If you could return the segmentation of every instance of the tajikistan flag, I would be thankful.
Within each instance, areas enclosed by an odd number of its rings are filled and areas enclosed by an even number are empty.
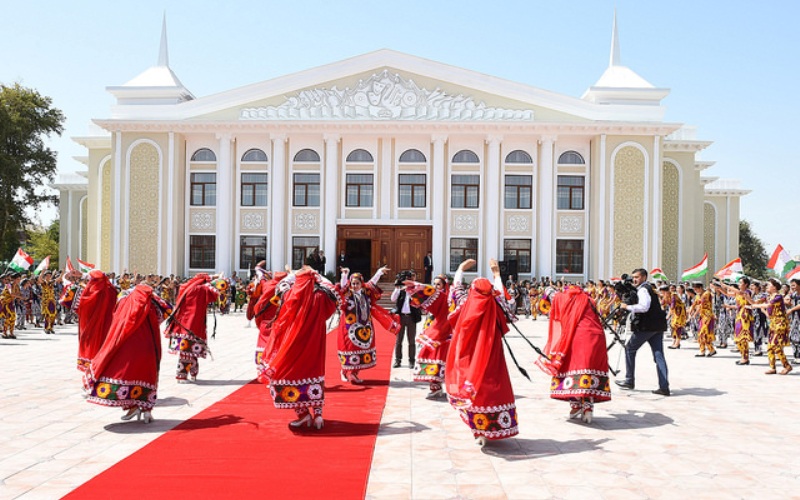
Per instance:
[[[694,266],[683,271],[681,278],[681,281],[686,281],[698,279],[706,274],[708,266],[708,256],[706,251],[703,258],[699,263]]]
[[[669,281],[668,280],[668,278],[660,268],[655,268],[651,270],[650,275],[653,280]]]
[[[94,264],[92,264],[85,262],[78,258],[77,259],[81,273],[87,273],[95,268]]]
[[[790,281],[790,280],[795,279],[800,279],[800,264],[793,269],[789,271],[786,275],[786,279]]]
[[[34,271],[33,275],[37,276],[43,271],[48,269],[50,264],[50,257],[49,255],[44,259],[43,259]]]
[[[774,270],[779,276],[783,277],[797,266],[797,262],[793,261],[789,253],[779,244],[774,251],[767,265],[768,268]]]
[[[736,281],[737,277],[741,277],[743,274],[743,267],[740,258],[736,258],[724,266],[713,275],[723,280],[726,279],[730,279]]]
[[[17,251],[17,252],[12,260],[8,266],[13,269],[17,272],[21,272],[25,271],[30,268],[33,263],[33,258],[28,254],[20,248]]]

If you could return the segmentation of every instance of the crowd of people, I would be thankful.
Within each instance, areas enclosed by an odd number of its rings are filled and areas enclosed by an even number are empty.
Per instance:
[[[534,320],[544,315],[549,321],[548,340],[542,351],[516,330],[540,355],[536,363],[551,378],[550,397],[570,403],[569,417],[591,423],[595,404],[611,400],[606,332],[630,322],[632,333],[625,344],[626,372],[616,382],[622,389],[634,389],[636,351],[647,342],[653,351],[660,386],[653,393],[670,396],[667,368],[662,347],[665,331],[672,337],[672,350],[691,337],[699,343],[698,357],[712,357],[731,341],[741,356],[737,365],[749,365],[751,342],[755,357],[767,352],[770,373],[788,374],[793,368],[782,351],[791,341],[796,362],[800,357],[800,285],[795,279],[784,289],[776,279],[763,284],[743,278],[735,284],[713,280],[709,286],[650,282],[644,269],[634,270],[632,280],[573,283],[547,279],[504,283],[496,260],[489,261],[492,276],[466,283],[463,276],[477,264],[471,258],[461,263],[452,279],[441,274],[419,283],[413,270],[397,273],[389,310],[381,305],[381,278],[391,270],[382,266],[370,279],[343,266],[334,284],[320,272],[325,256],[317,253],[299,270],[270,271],[260,261],[249,283],[233,276],[198,274],[190,278],[122,273],[46,271],[35,277],[10,272],[2,275],[0,318],[4,338],[15,338],[15,331],[38,328],[53,335],[55,325],[78,322],[78,369],[82,371],[85,396],[89,402],[123,409],[122,419],[151,421],[157,397],[162,335],[167,338],[168,351],[177,357],[175,376],[178,383],[193,383],[199,375],[200,360],[209,354],[208,312],[243,311],[259,330],[254,354],[258,380],[265,384],[276,407],[294,410],[296,418],[289,423],[290,429],[324,428],[326,334],[338,310],[337,351],[342,382],[358,385],[371,383],[362,375],[377,365],[376,330],[396,335],[394,368],[402,366],[404,339],[408,342],[408,362],[415,381],[429,385],[426,399],[448,401],[470,429],[478,445],[518,434],[516,403],[504,351],[505,335],[521,315]]]

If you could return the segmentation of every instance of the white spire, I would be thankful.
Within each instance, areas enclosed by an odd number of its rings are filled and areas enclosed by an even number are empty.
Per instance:
[[[158,61],[157,66],[164,67],[169,67],[168,47],[167,40],[166,15],[165,11],[163,15],[162,26],[162,31],[161,38]]]
[[[616,8],[614,14],[612,34],[611,49],[610,57],[609,66],[620,66],[621,64],[620,51],[617,27]]]

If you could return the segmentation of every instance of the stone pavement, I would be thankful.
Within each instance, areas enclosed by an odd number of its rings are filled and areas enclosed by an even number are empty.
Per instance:
[[[612,385],[613,401],[597,405],[592,425],[567,420],[568,404],[548,398],[549,379],[533,365],[534,353],[513,329],[508,336],[516,355],[533,379],[527,382],[508,360],[518,404],[520,435],[478,449],[466,427],[447,403],[424,400],[427,386],[412,382],[409,368],[394,368],[367,490],[367,499],[402,498],[584,498],[800,498],[800,409],[794,399],[800,386],[800,367],[788,376],[764,375],[766,357],[754,358],[752,366],[734,366],[737,355],[726,350],[713,358],[695,358],[696,344],[685,341],[681,350],[667,350],[672,396],[666,398],[649,393],[657,386],[654,364],[647,345],[639,351],[636,391],[622,391]],[[177,385],[172,377],[176,357],[163,355],[159,402],[151,424],[118,421],[121,411],[88,404],[81,398],[79,372],[74,368],[77,345],[75,326],[59,327],[57,335],[43,335],[40,330],[18,332],[18,340],[0,340],[0,429],[0,498],[58,498],[254,378],[253,356],[256,328],[247,328],[242,313],[219,317],[217,339],[210,342],[215,359],[202,362],[198,384]],[[536,344],[543,347],[548,322],[523,319],[516,325]],[[615,346],[610,355],[612,368],[618,366],[618,351]],[[379,362],[390,362],[390,353],[383,353]]]

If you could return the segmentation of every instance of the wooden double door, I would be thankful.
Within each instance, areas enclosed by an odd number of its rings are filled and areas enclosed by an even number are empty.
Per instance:
[[[337,256],[344,252],[347,267],[353,272],[361,272],[368,279],[382,266],[388,266],[390,270],[382,281],[393,281],[396,274],[402,270],[415,269],[418,281],[424,280],[424,258],[431,249],[431,226],[366,226],[348,225],[337,227]]]

